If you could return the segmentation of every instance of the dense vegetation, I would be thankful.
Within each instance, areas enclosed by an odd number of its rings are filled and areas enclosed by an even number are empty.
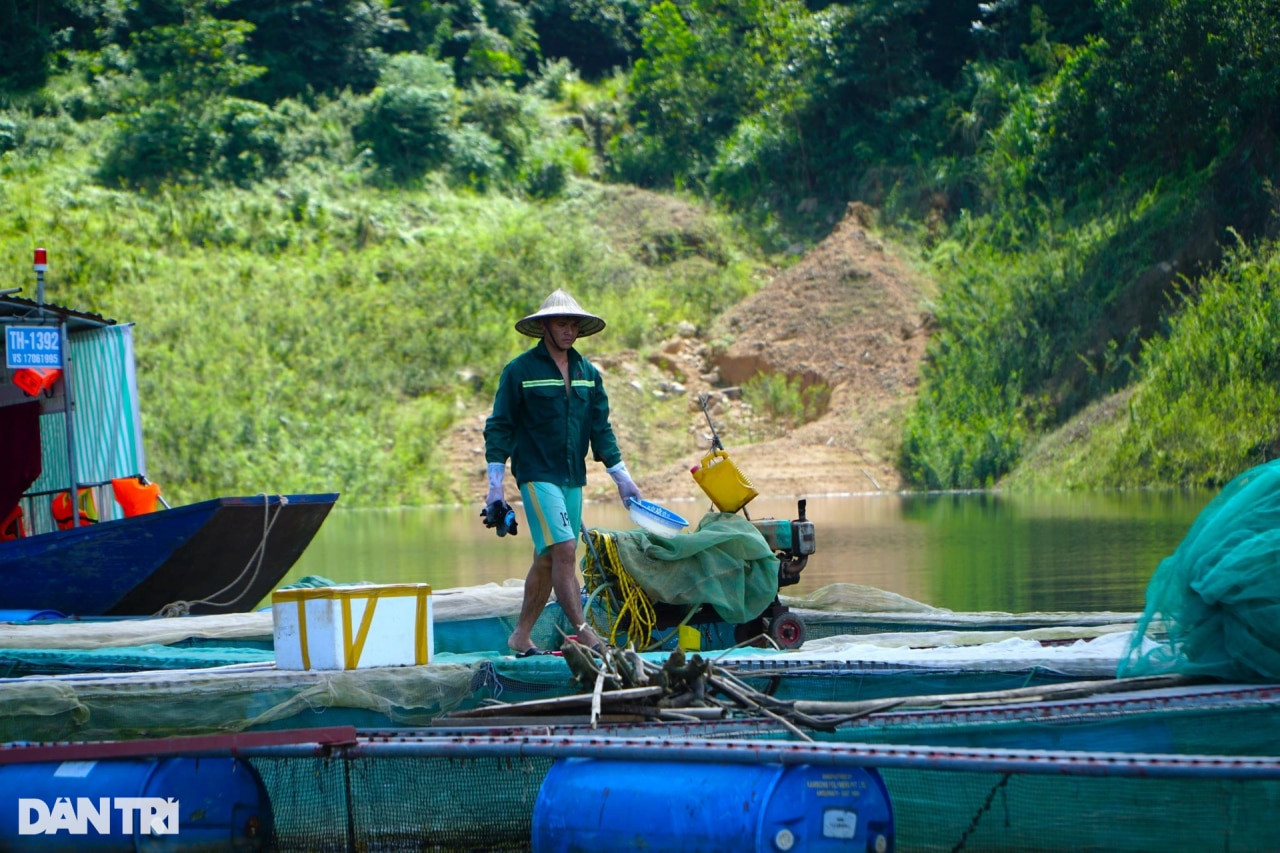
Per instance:
[[[152,473],[178,493],[341,486],[355,504],[452,499],[436,451],[461,402],[491,392],[496,368],[518,348],[509,324],[553,286],[565,286],[615,321],[602,346],[646,348],[684,321],[700,324],[757,286],[755,263],[822,236],[851,199],[877,207],[883,228],[932,264],[941,285],[923,394],[903,433],[901,467],[917,487],[982,488],[1006,478],[1035,442],[1117,390],[1131,395],[1123,417],[1096,431],[1064,481],[1074,485],[1215,484],[1276,452],[1273,392],[1280,363],[1280,302],[1273,294],[1280,0],[1000,0],[984,3],[949,0],[462,0],[396,5],[387,0],[127,0],[115,3],[19,0],[0,9],[0,248],[13,270],[41,243],[55,252],[54,299],[138,321]],[[725,214],[683,215],[636,187],[679,194]]]

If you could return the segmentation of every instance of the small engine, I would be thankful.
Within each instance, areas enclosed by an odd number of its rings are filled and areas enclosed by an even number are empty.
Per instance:
[[[798,503],[798,518],[789,521],[769,518],[750,520],[780,560],[779,587],[797,583],[801,572],[806,565],[808,556],[816,551],[815,525],[805,517],[806,500],[800,499]]]

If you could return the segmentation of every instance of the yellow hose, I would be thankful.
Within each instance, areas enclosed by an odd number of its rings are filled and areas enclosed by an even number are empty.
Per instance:
[[[589,596],[594,597],[599,588],[604,587],[604,594],[599,596],[609,624],[604,626],[596,624],[594,610],[590,608],[584,615],[598,634],[608,636],[609,645],[618,646],[619,635],[624,633],[637,650],[645,651],[652,640],[652,632],[658,619],[652,603],[647,595],[625,568],[620,558],[615,535],[593,529],[585,532],[591,546],[583,560],[583,577]],[[627,627],[625,633],[621,628],[625,620]]]

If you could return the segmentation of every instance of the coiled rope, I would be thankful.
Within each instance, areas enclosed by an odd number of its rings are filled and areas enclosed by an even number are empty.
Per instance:
[[[652,633],[657,621],[657,615],[650,598],[625,568],[618,552],[616,538],[613,534],[594,529],[583,532],[589,551],[583,562],[583,576],[590,600],[599,597],[609,624],[603,626],[596,624],[594,609],[588,606],[584,615],[598,635],[608,635],[608,644],[617,647],[622,633],[637,650],[647,650],[652,640]]]
[[[155,616],[168,617],[185,616],[190,614],[192,607],[205,604],[215,607],[230,608],[237,604],[252,588],[258,577],[264,558],[269,535],[284,506],[288,505],[288,498],[284,495],[278,495],[278,503],[274,514],[270,510],[270,496],[265,493],[258,493],[263,499],[263,531],[256,549],[236,578],[216,592],[204,598],[192,601],[180,600],[171,602],[156,612]],[[252,573],[243,589],[235,598],[227,602],[218,602],[217,598],[237,586],[251,569]]]

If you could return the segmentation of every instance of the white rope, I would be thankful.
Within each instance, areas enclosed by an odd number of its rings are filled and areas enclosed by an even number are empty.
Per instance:
[[[263,532],[257,547],[238,576],[222,588],[208,597],[193,601],[177,600],[166,605],[154,615],[165,617],[182,616],[189,615],[193,606],[205,604],[217,607],[230,607],[238,603],[252,587],[258,576],[265,556],[265,551],[270,531],[284,506],[288,504],[288,498],[284,495],[278,495],[279,501],[275,514],[270,513],[270,497],[265,493],[258,493],[264,498]],[[236,586],[249,570],[252,565],[253,572],[243,590],[233,600],[226,602],[215,601],[219,596]]]

